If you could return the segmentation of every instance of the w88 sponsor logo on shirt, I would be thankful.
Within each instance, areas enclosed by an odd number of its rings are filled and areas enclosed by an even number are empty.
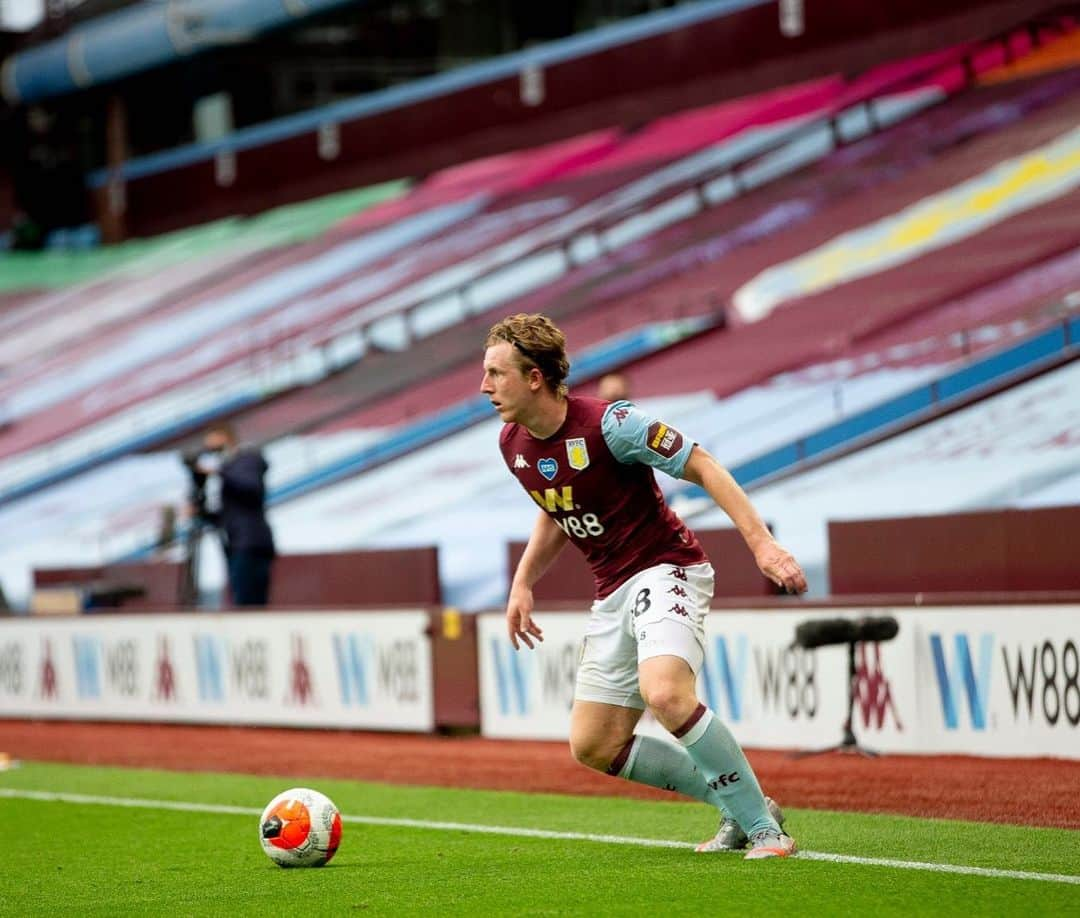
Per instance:
[[[575,504],[572,485],[559,488],[546,488],[543,494],[531,489],[530,494],[539,507],[549,513],[557,524],[569,536],[580,539],[599,536],[605,532],[605,528],[595,513],[576,514],[571,512],[562,517],[554,516],[559,511],[578,511],[582,509]]]
[[[580,517],[571,514],[561,518],[554,518],[555,523],[569,536],[580,539],[601,536],[606,530],[595,513],[586,513]]]

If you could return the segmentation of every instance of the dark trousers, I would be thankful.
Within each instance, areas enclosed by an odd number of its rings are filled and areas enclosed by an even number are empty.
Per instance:
[[[240,550],[233,550],[227,557],[229,583],[234,606],[265,606],[268,602],[272,558],[264,553]]]

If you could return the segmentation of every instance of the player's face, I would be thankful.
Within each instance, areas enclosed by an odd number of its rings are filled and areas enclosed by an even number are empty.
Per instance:
[[[509,342],[500,342],[487,348],[484,359],[484,375],[480,391],[487,396],[503,421],[509,423],[520,421],[535,396],[529,377],[525,375],[515,358],[513,347]]]

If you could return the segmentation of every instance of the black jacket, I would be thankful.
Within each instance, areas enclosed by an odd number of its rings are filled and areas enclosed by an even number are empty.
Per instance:
[[[217,522],[224,535],[227,551],[247,551],[273,556],[275,552],[273,536],[265,515],[265,489],[264,478],[268,465],[260,452],[253,448],[242,448],[223,464],[220,472],[222,481],[221,509]]]

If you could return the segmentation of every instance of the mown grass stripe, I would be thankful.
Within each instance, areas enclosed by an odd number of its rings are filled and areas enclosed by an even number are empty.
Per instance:
[[[623,836],[401,818],[343,815],[343,822],[386,827],[395,827],[574,841],[581,841],[655,848],[693,848],[693,843],[664,839],[653,839]],[[979,877],[1080,885],[1080,876],[883,858],[874,858],[824,852],[800,851],[797,857],[802,860],[954,874]],[[262,810],[258,808],[219,804],[93,795],[63,792],[0,788],[0,797],[85,805],[96,805],[232,815],[259,816]]]

